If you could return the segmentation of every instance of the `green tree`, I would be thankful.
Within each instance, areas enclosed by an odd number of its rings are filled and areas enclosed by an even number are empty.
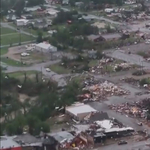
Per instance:
[[[16,134],[17,132],[17,127],[13,124],[15,123],[8,123],[6,126],[6,130],[7,134],[11,136]]]
[[[20,17],[21,17],[22,12],[25,6],[25,0],[20,0],[18,1],[17,1],[14,7],[15,11],[16,11],[16,15]]]
[[[27,117],[27,123],[29,127],[29,132],[30,134],[34,134],[35,128],[37,123],[38,124],[40,121],[36,116],[30,115]]]
[[[43,41],[43,33],[39,31],[38,34],[36,42],[37,40],[37,43],[39,43]]]
[[[44,122],[40,122],[36,124],[34,133],[35,135],[39,135],[41,131],[45,133],[51,132],[50,131],[50,127],[48,123]]]

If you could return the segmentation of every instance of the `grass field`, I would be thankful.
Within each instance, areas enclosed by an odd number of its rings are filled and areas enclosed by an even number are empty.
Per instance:
[[[0,48],[0,56],[1,56],[7,53],[8,51],[8,47],[4,47],[6,48]]]
[[[13,60],[9,58],[3,57],[1,57],[1,62],[5,63],[6,65],[15,66],[20,66],[20,67],[24,65],[20,62]]]
[[[22,43],[23,42],[33,40],[34,38],[24,34],[21,34],[21,35],[17,33],[16,34],[14,33],[15,34],[6,35],[2,35],[1,38],[1,45],[7,45],[11,44],[18,43],[20,42],[20,38]]]
[[[0,28],[1,34],[1,35],[13,33],[16,33],[16,31],[8,28],[2,27]]]
[[[98,60],[91,60],[88,65],[89,67],[93,67],[97,65],[98,64]]]
[[[50,68],[51,70],[59,74],[67,74],[71,72],[71,70],[69,69],[67,69],[63,67],[58,64],[53,64],[55,65],[51,65]]]
[[[19,72],[8,73],[9,76],[15,78],[23,77],[25,72],[26,72],[27,77],[28,76],[34,75],[38,72],[36,71],[17,71]]]

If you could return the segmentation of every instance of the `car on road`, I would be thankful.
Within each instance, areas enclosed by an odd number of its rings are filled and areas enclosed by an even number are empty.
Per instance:
[[[49,72],[51,71],[50,68],[46,68],[46,71]]]
[[[127,141],[121,140],[118,142],[118,145],[122,145],[127,144]]]

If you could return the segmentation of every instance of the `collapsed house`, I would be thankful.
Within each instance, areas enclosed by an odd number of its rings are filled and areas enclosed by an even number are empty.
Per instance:
[[[90,99],[93,101],[103,100],[107,98],[105,97],[114,96],[114,95],[117,96],[128,95],[129,93],[129,91],[127,91],[121,88],[110,82],[106,81],[105,82],[99,83],[92,85],[85,86],[85,88],[83,88],[83,91],[88,91],[88,95],[90,92],[90,96],[89,100]]]

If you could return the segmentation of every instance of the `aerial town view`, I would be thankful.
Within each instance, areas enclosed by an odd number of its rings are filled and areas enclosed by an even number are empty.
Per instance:
[[[0,72],[1,70],[0,91],[0,150],[150,150],[150,0],[1,0],[0,7]]]

